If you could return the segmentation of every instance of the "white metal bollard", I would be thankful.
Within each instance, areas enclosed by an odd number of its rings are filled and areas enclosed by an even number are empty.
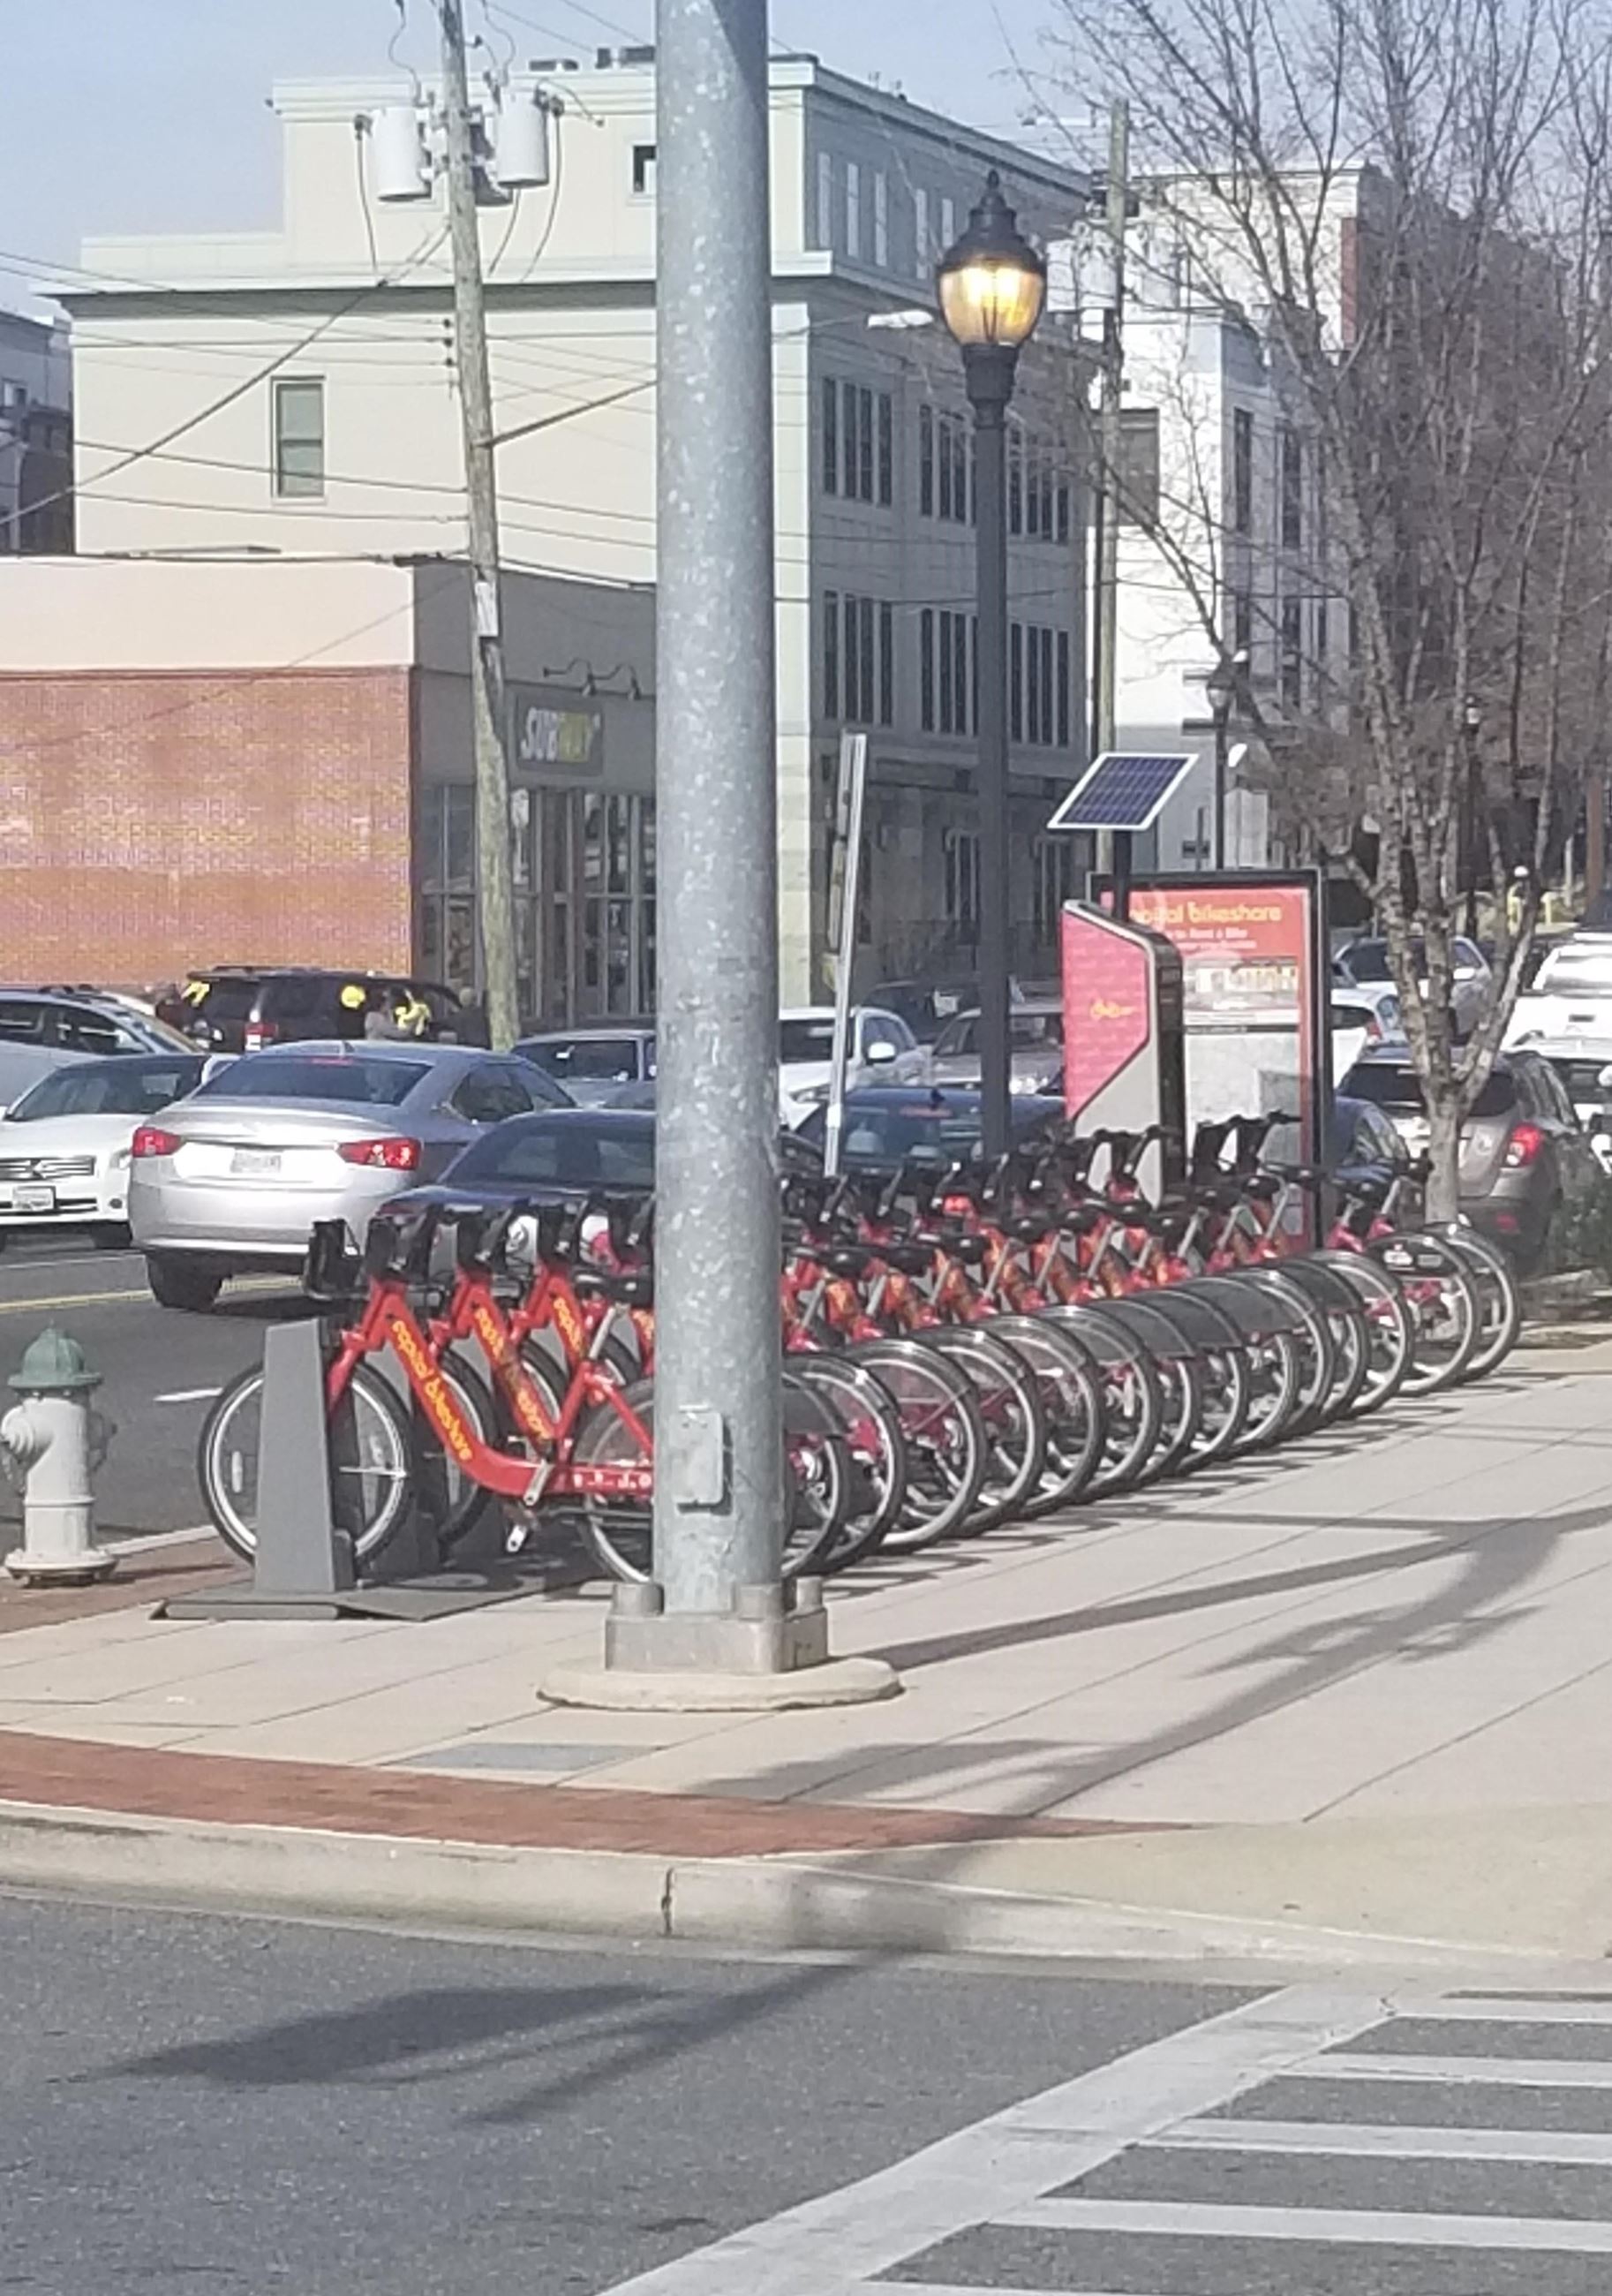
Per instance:
[[[98,1546],[94,1529],[93,1478],[104,1458],[115,1428],[89,1401],[101,1378],[90,1370],[78,1343],[53,1325],[33,1341],[9,1384],[22,1398],[0,1419],[0,1464],[23,1493],[23,1544],[4,1558],[7,1573],[24,1583],[91,1583],[111,1574],[117,1559]]]

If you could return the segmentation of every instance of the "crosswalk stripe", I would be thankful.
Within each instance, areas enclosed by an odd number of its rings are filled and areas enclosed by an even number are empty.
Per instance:
[[[1612,1997],[1589,2001],[1567,1998],[1530,1998],[1516,1997],[1451,1997],[1411,1995],[1395,1999],[1395,2016],[1427,2022],[1476,2022],[1499,2024],[1593,2026],[1612,2024]]]
[[[1480,2161],[1528,2164],[1612,2166],[1612,2133],[1554,2130],[1539,2131],[1416,2125],[1193,2120],[1178,2124],[1165,2135],[1144,2141],[1146,2151],[1166,2152],[1180,2150],[1270,2152],[1412,2161]]]
[[[1143,2201],[1072,2199],[1039,2201],[996,2219],[999,2225],[1073,2234],[1092,2233],[1166,2235],[1334,2244],[1436,2246],[1484,2250],[1612,2255],[1612,2224],[1602,2221],[1313,2208]]]
[[[1344,2052],[1317,2056],[1301,2070],[1278,2077],[1348,2081],[1375,2080],[1392,2082],[1417,2081],[1442,2086],[1495,2085],[1527,2087],[1612,2088],[1612,2058],[1599,2060],[1505,2058],[1480,2056],[1431,2056]]]

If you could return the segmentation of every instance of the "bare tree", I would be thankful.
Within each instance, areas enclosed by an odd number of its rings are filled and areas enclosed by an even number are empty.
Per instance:
[[[1229,309],[1258,314],[1323,468],[1328,571],[1349,628],[1349,668],[1337,728],[1312,746],[1313,778],[1295,766],[1284,797],[1315,821],[1349,809],[1377,830],[1377,863],[1350,859],[1381,921],[1428,1107],[1433,1216],[1455,1215],[1461,1122],[1485,1083],[1522,978],[1553,829],[1597,750],[1608,625],[1612,371],[1603,308],[1612,238],[1612,58],[1607,18],[1590,0],[1057,0],[1064,21],[1051,38],[1062,73],[1129,98],[1151,204],[1174,217],[1205,286]],[[1477,873],[1496,924],[1498,960],[1487,1010],[1464,1043],[1451,1013],[1459,888]],[[1198,570],[1208,629],[1223,643],[1223,588],[1214,562]],[[1526,876],[1515,921],[1506,898],[1520,849]]]

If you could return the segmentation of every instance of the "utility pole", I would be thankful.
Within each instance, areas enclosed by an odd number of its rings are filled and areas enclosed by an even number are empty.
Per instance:
[[[781,1210],[777,1172],[779,1032],[770,160],[766,0],[659,0],[657,10],[657,837],[662,901],[658,927],[656,1283],[652,1580],[618,1587],[606,1628],[604,1668],[550,1674],[543,1693],[565,1703],[676,1710],[715,1705],[758,1708],[863,1700],[895,1687],[889,1669],[862,1659],[831,1662],[820,1582],[782,1582],[783,1537],[790,1507],[781,1407]]]
[[[506,747],[493,414],[462,0],[435,0],[440,25],[446,191],[454,279],[454,332],[468,508],[468,542],[472,588],[472,693],[475,783],[477,795],[479,914],[483,980],[491,1046],[507,1051],[520,1033],[514,929],[510,782]]]
[[[1125,271],[1125,243],[1129,201],[1129,106],[1120,99],[1110,107],[1105,212],[1109,285],[1104,313],[1100,407],[1101,462],[1094,613],[1095,633],[1093,755],[1116,747],[1118,575],[1118,479],[1122,453],[1123,335]],[[1112,873],[1115,856],[1112,832],[1098,832],[1096,857],[1099,873]]]

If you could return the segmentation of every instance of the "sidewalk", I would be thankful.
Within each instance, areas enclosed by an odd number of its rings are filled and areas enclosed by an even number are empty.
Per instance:
[[[1528,1348],[1482,1390],[1326,1436],[1273,1460],[853,1576],[833,1599],[836,1650],[888,1657],[904,1688],[883,1705],[766,1717],[597,1715],[541,1706],[535,1687],[550,1665],[597,1652],[601,1596],[541,1597],[430,1624],[165,1623],[148,1615],[161,1581],[215,1568],[208,1546],[151,1551],[70,1617],[60,1596],[0,1603],[0,1880],[276,1903],[382,1915],[781,1943],[1416,1961],[1446,1953],[1598,1961],[1612,1948],[1612,1339],[1576,1344]]]

